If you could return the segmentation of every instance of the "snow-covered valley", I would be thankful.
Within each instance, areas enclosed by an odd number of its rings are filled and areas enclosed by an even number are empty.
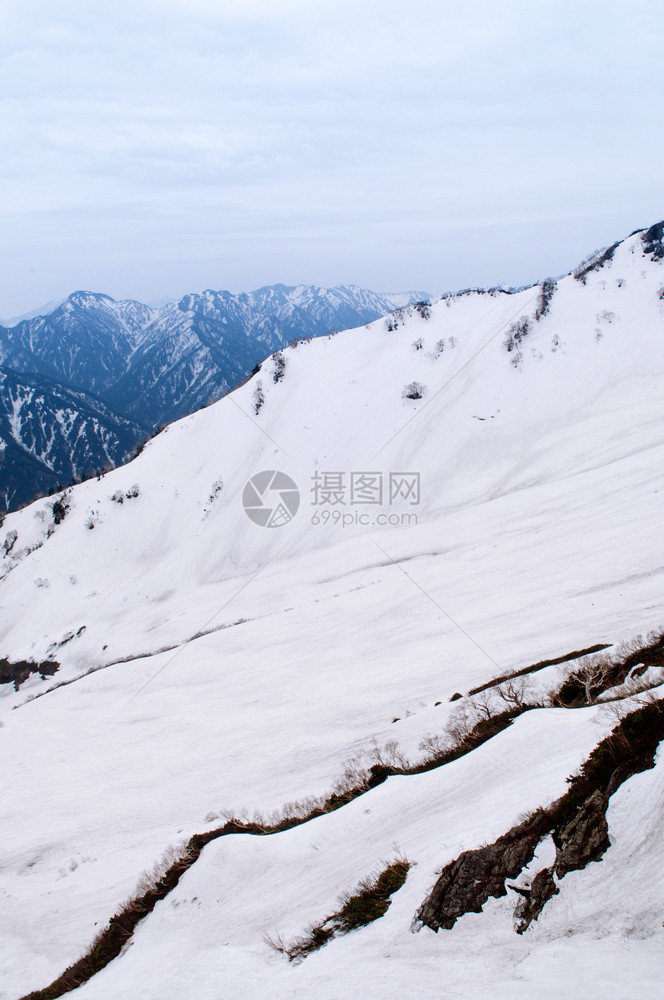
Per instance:
[[[2,526],[2,657],[36,665],[30,676],[0,685],[3,833],[0,997],[12,1000],[45,987],[76,961],[165,853],[237,815],[269,817],[289,804],[328,794],[345,770],[399,753],[414,764],[474,700],[469,690],[540,661],[662,630],[664,454],[664,268],[661,223],[556,282],[510,294],[500,290],[461,294],[282,351],[230,396],[167,427],[128,465],[7,516]],[[336,810],[269,837],[243,833],[210,841],[173,890],[139,923],[121,954],[74,992],[82,998],[344,997],[348,995],[476,998],[657,997],[661,988],[663,765],[630,776],[610,797],[607,814],[611,845],[600,861],[569,873],[525,935],[513,930],[514,892],[461,917],[451,930],[411,932],[414,918],[443,868],[465,851],[496,840],[526,815],[564,795],[569,777],[617,723],[617,712],[601,700],[575,709],[550,703],[571,664],[562,662],[527,674],[522,694],[533,707],[471,752],[423,773],[394,774]],[[400,855],[412,863],[385,916],[290,964],[264,938],[292,939],[339,910],[338,897]],[[291,477],[300,498],[294,515],[293,489],[263,496],[275,505],[275,526],[257,524],[245,486],[266,469]]]

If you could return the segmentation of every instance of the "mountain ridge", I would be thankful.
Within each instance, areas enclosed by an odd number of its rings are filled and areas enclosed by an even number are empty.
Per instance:
[[[27,319],[10,328],[0,328],[0,365],[24,379],[49,379],[64,391],[82,391],[105,403],[108,412],[97,416],[109,422],[104,433],[107,442],[118,441],[101,464],[90,464],[99,453],[98,442],[89,442],[87,463],[67,453],[66,439],[61,439],[45,462],[34,452],[22,476],[13,475],[10,483],[0,467],[0,503],[11,509],[54,487],[53,469],[57,467],[68,482],[64,472],[69,465],[77,478],[97,472],[102,465],[122,463],[130,452],[122,433],[118,438],[118,420],[135,429],[135,446],[147,433],[220,397],[247,376],[258,362],[293,339],[314,336],[372,320],[422,293],[403,293],[390,297],[351,285],[327,290],[316,286],[273,285],[238,295],[213,290],[189,294],[156,310],[135,300],[116,300],[104,293],[76,290],[46,315]],[[21,453],[31,435],[27,412],[23,412],[24,432],[21,439],[12,436],[9,414],[12,403],[0,397],[0,423],[10,435],[4,439]],[[81,415],[82,434],[89,426]]]

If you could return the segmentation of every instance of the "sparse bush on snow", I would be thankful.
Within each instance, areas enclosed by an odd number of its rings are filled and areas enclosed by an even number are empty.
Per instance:
[[[654,683],[650,677],[640,680],[649,667],[664,667],[664,633],[652,632],[646,638],[638,636],[617,646],[612,655],[604,653],[582,658],[577,665],[569,669],[559,687],[549,694],[549,703],[554,706],[570,707],[593,704],[607,691],[621,698],[620,686],[627,684],[630,694],[648,690]]]
[[[521,346],[522,342],[528,335],[530,331],[530,320],[525,316],[512,323],[508,330],[504,345],[508,353],[513,353],[512,364],[517,368],[523,357]]]
[[[262,380],[258,380],[253,395],[254,411],[256,415],[258,415],[265,401],[262,384]]]
[[[4,541],[3,546],[6,556],[10,553],[14,547],[18,537],[18,533],[15,529],[11,529],[7,534]]]
[[[540,295],[534,317],[536,322],[539,322],[543,317],[547,315],[550,309],[550,304],[557,288],[557,281],[553,278],[547,278],[542,282]]]
[[[496,693],[503,702],[509,707],[521,709],[526,705],[526,690],[527,684],[525,678],[521,677],[515,677],[506,680],[495,688]]]
[[[209,496],[208,495],[207,503],[210,504],[214,503],[218,495],[222,492],[223,488],[223,479],[219,477],[214,483]]]
[[[284,379],[286,368],[286,359],[281,351],[277,351],[273,356],[273,381],[276,383]]]
[[[618,246],[620,245],[618,241],[609,247],[597,250],[586,257],[576,269],[572,272],[575,279],[586,286],[588,274],[603,267],[612,260]]]
[[[423,398],[427,388],[418,382],[412,382],[404,387],[402,394],[402,398],[416,400]]]

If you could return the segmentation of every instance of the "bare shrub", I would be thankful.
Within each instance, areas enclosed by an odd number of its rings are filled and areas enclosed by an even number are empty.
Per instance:
[[[615,688],[614,696],[622,697],[658,685],[651,683],[651,679],[642,682],[638,679],[645,673],[648,667],[664,667],[664,634],[655,630],[646,637],[638,636],[618,644],[612,656],[601,654],[583,658],[577,666],[568,672],[559,688],[550,695],[550,704],[568,707],[585,704],[594,704],[603,693]],[[623,695],[618,687],[626,684],[627,695]]]
[[[277,351],[273,356],[273,381],[276,383],[284,379],[286,369],[286,359],[281,351]]]
[[[526,680],[518,677],[508,679],[495,688],[495,692],[504,703],[509,707],[520,709],[525,708]]]
[[[609,686],[614,667],[614,661],[605,654],[587,657],[580,661],[579,665],[568,672],[562,686],[550,695],[550,703],[556,707],[565,707],[575,703],[582,703],[588,705],[594,703],[598,695]]]
[[[617,242],[609,247],[596,250],[585,258],[577,268],[572,272],[575,279],[586,286],[588,274],[603,267],[612,260],[616,249],[620,244]]]
[[[344,762],[342,773],[333,786],[333,794],[342,796],[348,793],[350,789],[363,787],[368,789],[371,776],[368,769],[365,764],[365,759],[362,754],[357,754]]]
[[[645,671],[630,674],[623,683],[612,688],[605,694],[600,694],[595,701],[604,704],[616,703],[628,699],[632,699],[661,687],[664,682],[664,675],[660,673],[659,677],[648,677]]]
[[[213,504],[215,501],[218,495],[222,492],[224,483],[222,478],[218,478],[213,484],[211,489],[210,494],[207,499],[207,504]]]
[[[513,353],[512,363],[516,368],[523,357],[521,349],[521,345],[523,341],[528,335],[530,331],[530,321],[527,317],[523,316],[509,326],[504,344],[508,353]]]
[[[3,547],[6,555],[10,553],[14,547],[18,537],[18,533],[15,529],[11,529],[7,534],[3,543]]]
[[[272,935],[265,933],[263,936],[263,940],[267,946],[277,953],[281,954],[289,959],[289,961],[294,961],[299,951],[299,943],[301,939],[296,939],[288,945],[281,934],[276,933]]]
[[[254,392],[253,397],[254,411],[256,415],[258,415],[265,401],[263,390],[262,381],[258,379]]]
[[[470,699],[463,699],[449,716],[445,729],[453,745],[457,747],[460,747],[467,743],[472,732],[478,720],[477,714],[474,705]]]
[[[438,734],[432,734],[425,737],[419,742],[418,747],[424,755],[425,760],[432,760],[437,758],[446,753],[451,748],[450,739]]]
[[[149,908],[145,902],[145,898],[158,891],[163,878],[176,864],[188,862],[194,859],[194,853],[184,841],[179,844],[168,847],[150,870],[146,871],[139,877],[134,895],[124,903],[122,909],[137,912],[147,912]]]
[[[619,660],[625,660],[643,652],[647,648],[658,644],[662,638],[661,634],[656,630],[650,632],[645,636],[640,634],[617,644],[615,648],[615,658]]]
[[[277,810],[267,814],[255,811],[250,815],[246,809],[238,810],[225,809],[216,814],[227,822],[243,828],[250,832],[268,834],[291,828],[313,818],[335,810],[346,804],[384,780],[388,774],[410,773],[412,769],[406,757],[400,752],[396,741],[389,741],[382,747],[375,741],[370,748],[355,755],[344,762],[342,772],[326,795],[308,796],[301,799],[287,802]]]
[[[490,719],[496,715],[496,703],[490,688],[469,700],[470,705],[475,717],[475,722],[485,721]]]
[[[416,400],[423,398],[426,391],[426,387],[419,383],[414,381],[405,386],[402,392],[402,398]]]
[[[547,278],[542,283],[540,287],[540,295],[534,317],[536,322],[539,322],[543,317],[547,315],[550,309],[550,304],[557,288],[557,281],[553,278]]]
[[[386,743],[381,748],[375,740],[370,750],[367,753],[368,759],[380,767],[387,769],[406,769],[410,765],[407,759],[399,750],[397,741],[391,740]]]

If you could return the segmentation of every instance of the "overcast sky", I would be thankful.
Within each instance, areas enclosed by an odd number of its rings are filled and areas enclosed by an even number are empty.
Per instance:
[[[4,251],[0,287],[0,316],[10,317],[81,287],[146,300],[211,287],[240,291],[271,283],[359,284],[379,290],[424,289],[434,293],[470,285],[525,283],[567,270],[590,251],[664,217],[662,90],[663,13],[661,0],[550,0],[544,4],[514,0],[206,0],[0,0],[0,209]]]

